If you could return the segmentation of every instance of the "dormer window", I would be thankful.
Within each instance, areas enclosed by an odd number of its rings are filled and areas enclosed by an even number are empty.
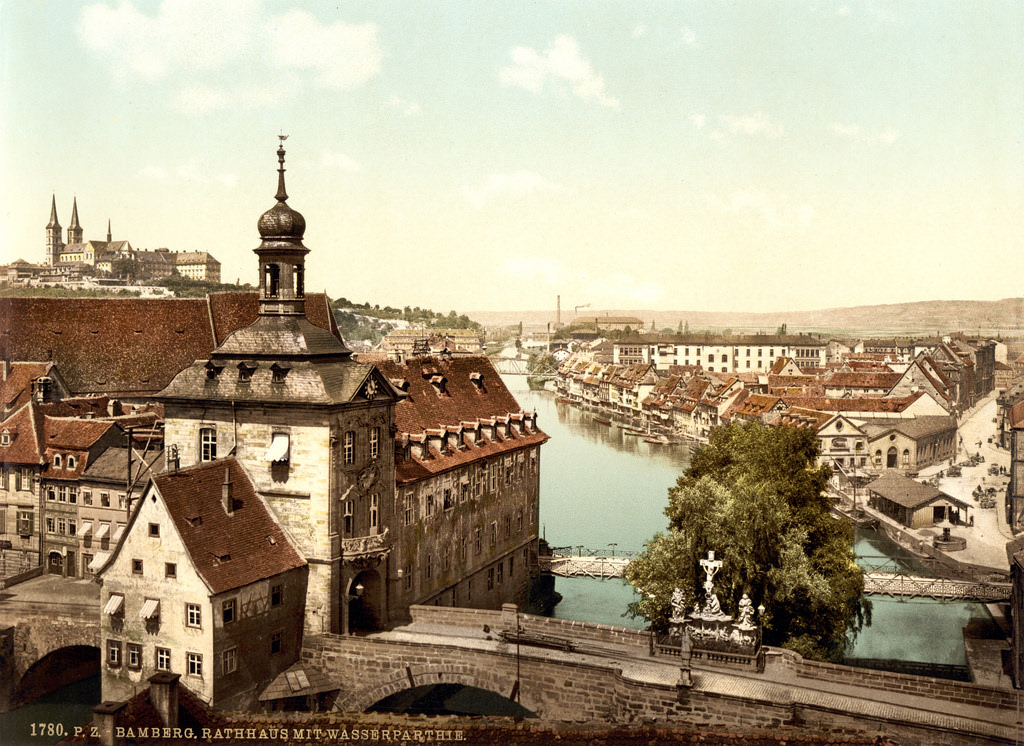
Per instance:
[[[239,382],[250,382],[254,373],[257,368],[257,364],[250,362],[244,361],[238,364],[238,368],[239,374],[238,378]]]
[[[275,363],[271,366],[272,376],[272,383],[279,384],[284,382],[287,375],[290,370],[290,366]]]
[[[4,428],[2,432],[0,432],[0,446],[6,447],[11,445],[12,439],[10,431],[8,429]]]
[[[75,456],[68,454],[66,461],[66,468],[73,471],[77,466],[77,460]]]
[[[219,376],[224,367],[223,365],[217,365],[211,360],[205,364],[206,376],[207,380],[216,380]]]
[[[446,387],[447,380],[443,375],[438,374],[430,376],[429,381],[439,395],[447,394]]]
[[[484,378],[482,373],[478,372],[470,372],[470,379],[476,390],[483,394],[486,390],[484,386]]]
[[[58,469],[62,467],[62,456],[59,454],[54,454],[52,459],[53,467]]]

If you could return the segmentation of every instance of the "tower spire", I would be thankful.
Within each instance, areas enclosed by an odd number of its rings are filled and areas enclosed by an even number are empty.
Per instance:
[[[285,187],[285,181],[284,172],[285,174],[284,161],[285,156],[284,141],[289,137],[283,133],[279,135],[279,147],[277,151],[279,166],[278,172],[279,176],[278,181],[278,188],[275,196],[278,201],[283,202],[287,200],[288,196]]]
[[[49,222],[46,227],[48,230],[56,228],[58,229],[61,227],[59,223],[56,210],[55,193],[52,197],[51,208],[51,213]]]
[[[108,243],[112,242],[111,223],[110,219],[108,217],[108,227],[106,239],[107,243]]]
[[[70,225],[68,227],[68,244],[83,243],[83,230],[79,222],[77,207],[77,196],[73,200],[73,208]]]

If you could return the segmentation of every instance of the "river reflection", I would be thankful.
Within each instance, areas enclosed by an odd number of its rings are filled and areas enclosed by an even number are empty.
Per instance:
[[[536,409],[540,428],[552,438],[541,450],[541,526],[550,545],[556,547],[579,546],[610,554],[613,550],[618,554],[640,551],[655,532],[665,530],[667,521],[663,511],[668,501],[668,491],[689,464],[690,451],[687,444],[653,444],[645,442],[642,436],[630,435],[618,426],[594,422],[594,415],[557,400],[550,392],[528,391],[523,378],[509,376],[504,379],[524,409]]]

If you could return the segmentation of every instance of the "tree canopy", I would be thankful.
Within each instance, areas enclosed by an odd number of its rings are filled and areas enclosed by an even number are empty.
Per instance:
[[[870,602],[862,598],[863,574],[854,562],[851,527],[831,515],[825,489],[830,473],[828,467],[816,465],[817,443],[813,431],[786,427],[765,427],[759,423],[732,424],[713,431],[709,443],[695,453],[690,466],[669,491],[668,532],[656,534],[642,554],[628,565],[625,577],[638,589],[640,600],[630,605],[629,614],[647,619],[656,630],[667,627],[672,593],[677,586],[687,594],[689,607],[704,600],[704,574],[698,562],[712,549],[724,564],[715,578],[715,588],[725,611],[735,613],[741,595],[748,593],[755,607],[763,603],[762,628],[764,643],[791,648],[809,658],[841,660],[849,633],[854,634],[870,621]]]

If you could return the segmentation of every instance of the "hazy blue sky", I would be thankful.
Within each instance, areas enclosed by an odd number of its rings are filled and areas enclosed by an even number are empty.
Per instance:
[[[222,261],[224,280],[256,281],[257,217],[274,204],[277,133],[287,132],[289,204],[306,216],[310,289],[385,304],[466,310],[553,308],[557,293],[568,307],[778,311],[939,298],[990,299],[1024,295],[1024,2],[1008,2],[652,1],[304,2],[3,0],[0,6],[0,155],[2,162],[0,261],[42,261],[52,193],[65,229],[75,195],[86,238],[103,239],[109,218],[115,237],[138,247],[209,251]]]

